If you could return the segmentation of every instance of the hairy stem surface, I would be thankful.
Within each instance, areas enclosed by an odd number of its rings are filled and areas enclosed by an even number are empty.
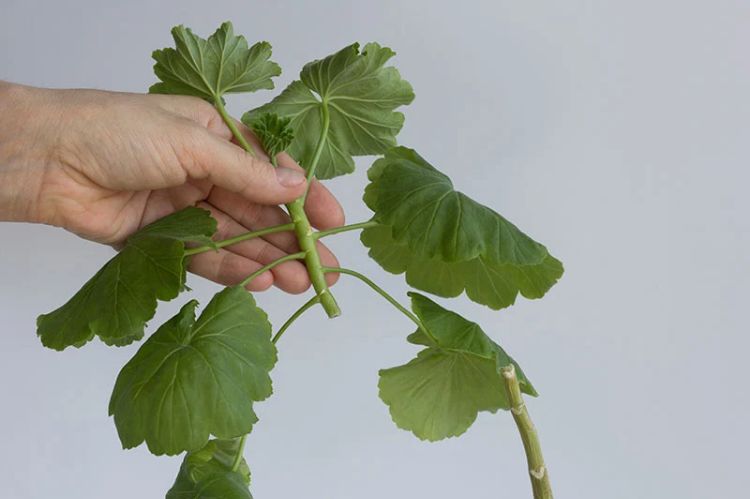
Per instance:
[[[536,430],[527,410],[513,364],[502,368],[502,375],[510,400],[512,414],[520,434],[526,454],[534,499],[553,499],[552,491],[548,471],[545,465],[540,442]]]

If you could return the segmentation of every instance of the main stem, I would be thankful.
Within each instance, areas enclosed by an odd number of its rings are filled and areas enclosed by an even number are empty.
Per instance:
[[[540,442],[534,425],[528,413],[522,394],[514,366],[512,364],[502,368],[502,375],[510,400],[512,414],[520,434],[526,454],[534,499],[553,499],[552,491],[548,471],[545,465]]]
[[[294,224],[294,230],[297,237],[300,248],[305,254],[304,259],[311,282],[316,293],[320,300],[321,305],[331,319],[341,314],[340,309],[334,297],[330,292],[328,287],[320,258],[317,249],[316,241],[313,235],[312,228],[304,210],[304,199],[299,198],[291,203],[287,204],[287,208]]]
[[[310,279],[322,306],[330,318],[339,316],[341,312],[336,300],[330,292],[323,271],[311,225],[304,210],[306,191],[304,196],[286,205],[294,227],[294,231],[301,249],[305,254],[304,259]],[[238,143],[251,155],[255,156],[254,150],[237,127],[235,121],[228,115],[220,98],[216,98],[214,102],[216,108],[224,121],[230,129]],[[308,189],[327,137],[330,121],[326,104],[323,108],[323,125],[320,138],[312,161],[308,167]],[[271,161],[275,164],[275,157]]]

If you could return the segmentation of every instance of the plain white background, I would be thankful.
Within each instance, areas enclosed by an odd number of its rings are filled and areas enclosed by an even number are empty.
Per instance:
[[[302,64],[354,41],[378,41],[398,51],[395,63],[417,91],[400,138],[452,176],[460,189],[504,214],[566,262],[566,276],[546,297],[496,313],[461,298],[448,305],[479,322],[523,364],[542,395],[528,404],[540,431],[557,498],[697,499],[744,496],[750,484],[746,470],[750,397],[746,385],[749,222],[750,4],[744,1],[651,0],[485,1],[196,1],[144,2],[2,0],[0,11],[0,78],[36,85],[144,91],[152,82],[150,51],[170,44],[169,27],[183,22],[205,36],[226,19],[251,40],[270,40],[285,71],[279,89],[294,78]],[[515,498],[531,497],[521,445],[509,414],[483,415],[464,437],[436,444],[422,443],[392,424],[376,390],[377,369],[406,361],[416,351],[403,340],[413,327],[359,283],[346,279],[336,289],[345,316],[330,322],[316,309],[282,341],[273,398],[257,407],[262,419],[249,441],[247,456],[254,475],[253,493],[258,499]],[[153,458],[144,449],[122,452],[106,405],[116,374],[136,348],[110,349],[97,342],[64,354],[45,350],[35,336],[35,317],[62,304],[113,252],[50,227],[4,224],[0,225],[0,310],[3,330],[0,351],[0,477],[8,499],[163,497],[179,467],[179,458]],[[366,271],[401,298],[407,286],[369,261],[354,234],[333,242],[345,265]],[[360,199],[370,158],[364,158],[355,174],[330,183],[348,209],[351,223],[369,216]],[[301,301],[273,291],[258,297],[277,326]],[[236,115],[276,95],[268,92],[228,99]],[[194,296],[205,302],[218,287],[193,277]],[[172,314],[185,297],[160,309],[155,324]]]

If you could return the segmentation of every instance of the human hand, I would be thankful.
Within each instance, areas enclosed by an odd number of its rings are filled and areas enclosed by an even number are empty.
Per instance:
[[[237,123],[260,156],[256,159],[231,142],[231,132],[212,105],[194,97],[119,93],[90,90],[50,90],[0,83],[0,214],[0,220],[36,222],[59,226],[88,239],[116,246],[139,228],[170,213],[194,204],[209,210],[218,222],[217,238],[224,239],[252,230],[289,222],[288,215],[277,205],[291,201],[303,194],[306,184],[302,169],[286,154],[279,155],[279,168],[272,167],[248,129]],[[276,233],[191,258],[190,271],[225,285],[236,284],[262,266],[299,249],[293,233]],[[344,215],[339,203],[321,183],[312,181],[305,208],[313,226],[322,229],[343,225]],[[260,291],[274,284],[289,293],[301,293],[311,285],[304,264],[290,260],[254,279],[247,288]],[[320,257],[324,266],[339,266],[334,255],[319,242]],[[328,273],[329,285],[337,276]]]

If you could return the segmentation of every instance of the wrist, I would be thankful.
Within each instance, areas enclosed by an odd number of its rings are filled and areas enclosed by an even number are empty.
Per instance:
[[[0,81],[0,107],[3,111],[0,115],[0,221],[46,222],[42,218],[39,203],[42,181],[50,162],[49,132],[42,126],[46,118],[40,110],[40,89]]]

